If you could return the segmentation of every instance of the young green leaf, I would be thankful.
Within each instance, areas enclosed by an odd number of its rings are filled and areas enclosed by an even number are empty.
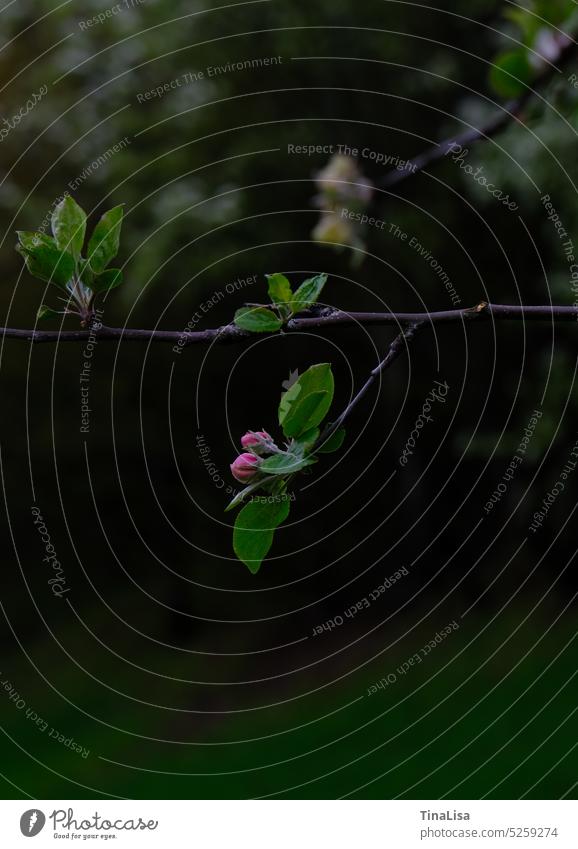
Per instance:
[[[271,475],[290,475],[302,470],[304,468],[317,462],[314,458],[305,458],[286,453],[281,454],[277,454],[268,458],[262,462],[259,468],[260,472]]]
[[[89,284],[91,289],[97,294],[106,292],[122,284],[123,280],[123,272],[119,269],[109,269],[99,274],[94,276],[91,284]]]
[[[56,243],[53,238],[42,233],[25,231],[17,231],[18,240],[20,245],[28,250],[33,251],[44,245],[55,248],[56,250]]]
[[[267,275],[268,285],[268,293],[272,303],[284,305],[289,303],[293,299],[293,294],[289,280],[282,273],[275,273],[277,274]]]
[[[123,206],[119,205],[105,213],[97,224],[90,239],[88,247],[88,260],[93,271],[97,274],[102,273],[118,252],[120,239],[120,235],[123,218]]]
[[[80,258],[78,266],[78,276],[81,282],[87,287],[92,289],[92,285],[94,280],[94,273],[90,267],[90,265],[86,259]]]
[[[303,282],[294,295],[291,304],[292,313],[297,313],[306,309],[316,303],[324,287],[327,280],[327,274],[320,274]]]
[[[332,403],[334,391],[334,381],[330,364],[325,363],[310,367],[282,396],[279,408],[279,422],[286,437],[298,438],[309,430],[318,426],[326,416]]]
[[[291,452],[300,456],[302,456],[312,448],[318,440],[320,433],[319,428],[314,428],[302,434],[299,438],[292,441],[290,448]]]
[[[326,454],[335,452],[339,450],[343,444],[346,435],[346,431],[344,428],[340,428],[333,433],[317,450],[317,452]]]
[[[283,322],[270,310],[264,307],[246,307],[238,310],[235,314],[234,321],[235,325],[244,330],[257,333],[266,332],[273,332],[278,330],[283,326]]]
[[[277,501],[250,501],[238,514],[235,524],[233,538],[233,547],[238,558],[255,574],[259,571],[262,562],[270,550],[273,540],[275,529],[289,516],[290,504],[289,499],[281,499]]]
[[[229,512],[243,502],[246,497],[253,492],[262,486],[262,481],[258,480],[238,492],[225,509],[225,512]]]
[[[535,9],[531,14],[528,9],[516,7],[512,9],[505,9],[503,13],[504,18],[510,20],[519,27],[522,33],[524,44],[530,45],[542,26],[545,16]],[[548,0],[549,4],[552,1]]]
[[[320,412],[324,407],[327,396],[325,392],[309,392],[311,393],[301,395],[293,402],[291,411],[282,424],[283,429],[286,436],[295,438],[310,429],[310,424],[318,419],[322,419],[324,414]]]
[[[502,54],[496,58],[490,72],[490,82],[497,93],[501,96],[507,98],[517,98],[525,92],[533,77],[533,72],[529,62],[528,51],[524,49],[520,49]]]
[[[62,313],[54,310],[45,305],[41,305],[37,312],[37,320],[42,320],[47,318],[60,317],[62,316]]]
[[[540,23],[546,21],[553,25],[560,25],[570,17],[575,10],[575,5],[572,0],[534,0],[533,9],[525,11],[529,18],[538,17]]]
[[[66,195],[60,203],[55,207],[52,217],[52,231],[58,248],[71,254],[77,262],[82,252],[86,230],[86,214],[70,195]]]
[[[54,244],[43,243],[35,248],[26,248],[21,244],[16,247],[24,258],[28,271],[36,277],[64,289],[75,273],[75,262],[70,253],[60,251]]]

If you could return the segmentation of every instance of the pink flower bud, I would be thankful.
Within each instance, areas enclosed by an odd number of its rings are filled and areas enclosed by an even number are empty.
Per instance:
[[[247,483],[253,479],[257,473],[257,467],[261,460],[253,454],[248,453],[244,453],[239,455],[230,467],[233,477],[241,483]]]
[[[241,444],[243,448],[255,451],[257,449],[262,448],[266,448],[268,444],[272,443],[272,438],[267,432],[263,431],[253,432],[249,430],[241,439]]]

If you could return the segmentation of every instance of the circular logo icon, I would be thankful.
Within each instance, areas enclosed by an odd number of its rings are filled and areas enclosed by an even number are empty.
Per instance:
[[[39,834],[46,822],[46,818],[43,812],[37,809],[32,809],[27,811],[21,816],[20,823],[20,828],[23,835],[27,837],[33,837]]]

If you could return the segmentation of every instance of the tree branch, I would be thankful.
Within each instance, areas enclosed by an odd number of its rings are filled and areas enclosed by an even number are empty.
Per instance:
[[[523,96],[515,100],[505,103],[500,111],[479,128],[472,128],[457,136],[448,138],[438,143],[408,162],[403,170],[392,170],[376,184],[382,188],[390,188],[400,183],[439,160],[444,158],[453,147],[458,146],[465,147],[479,141],[489,140],[512,121],[516,119],[530,101],[539,97],[538,89],[550,82],[554,77],[556,73],[560,73],[576,53],[577,44],[569,34],[570,42],[561,47],[557,59],[547,66],[534,82],[533,87],[527,89]]]
[[[324,310],[320,315],[306,315],[290,320],[281,333],[301,332],[310,329],[321,329],[338,326],[410,326],[414,324],[425,324],[460,323],[476,321],[522,321],[578,322],[578,306],[537,306],[499,305],[482,302],[473,308],[431,312],[412,313],[402,312],[347,312],[339,310]],[[179,349],[201,343],[229,343],[254,338],[255,334],[240,329],[232,323],[219,328],[190,332],[109,327],[104,325],[83,331],[40,331],[28,329],[0,328],[0,339],[14,339],[36,343],[85,342],[89,340],[149,342],[171,344]]]
[[[327,326],[360,324],[370,326],[452,322],[484,319],[505,320],[519,320],[578,321],[578,308],[558,306],[520,306],[481,304],[472,309],[443,311],[430,313],[347,313],[335,310],[311,317],[307,316],[290,320],[284,328],[285,332],[301,331],[310,328],[322,328]],[[0,328],[0,337],[38,343],[83,342],[96,337],[100,341],[123,341],[162,342],[183,348],[196,343],[222,343],[239,341],[254,335],[230,324],[222,327],[193,332],[186,332],[106,327],[102,325],[89,331],[40,331],[29,329]],[[389,172],[379,183],[380,187],[390,188],[444,157],[454,145],[466,145],[491,138],[519,114],[529,101],[539,96],[537,89],[548,82],[563,69],[576,52],[577,42],[569,35],[570,42],[561,47],[556,61],[550,63],[520,99],[506,103],[500,112],[479,129],[473,128],[459,135],[440,142],[408,162],[404,170]]]
[[[427,324],[426,321],[411,324],[400,333],[392,342],[385,357],[371,373],[366,382],[338,418],[327,426],[319,438],[316,444],[317,449],[323,446],[327,441],[343,424],[353,410],[365,396],[377,378],[399,358],[408,348],[409,344],[420,330],[424,329]]]

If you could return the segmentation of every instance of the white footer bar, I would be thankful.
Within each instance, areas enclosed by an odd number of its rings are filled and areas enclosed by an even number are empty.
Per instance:
[[[578,849],[578,801],[299,801],[170,801],[156,800],[134,801],[30,801],[0,801],[1,847],[80,845],[175,849],[197,847],[208,849],[357,849],[364,847],[389,849],[485,847],[508,847],[552,849]]]

